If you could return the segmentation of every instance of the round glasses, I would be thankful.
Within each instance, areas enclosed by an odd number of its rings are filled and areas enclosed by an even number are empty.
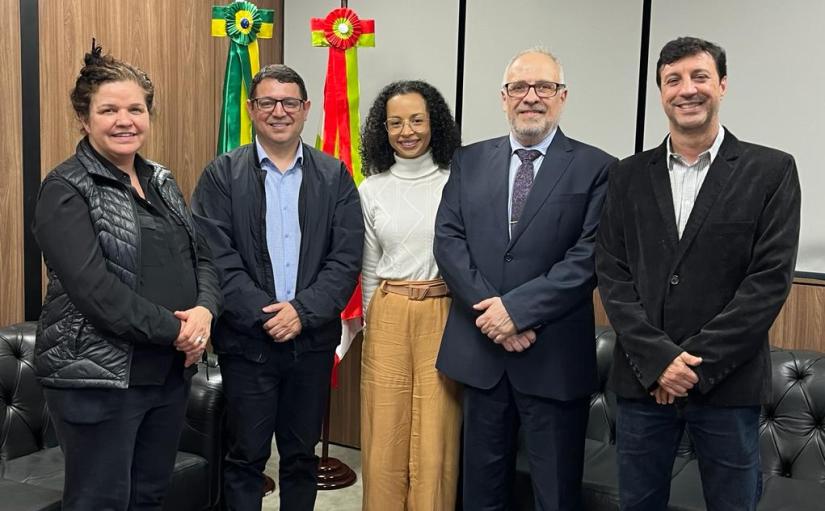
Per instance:
[[[522,81],[504,83],[503,88],[508,96],[512,98],[522,98],[526,96],[531,88],[535,91],[536,95],[541,98],[551,98],[557,95],[559,91],[565,88],[565,84],[548,81],[540,81],[532,84]]]
[[[383,123],[388,133],[394,135],[402,132],[405,124],[409,124],[410,128],[413,132],[420,133],[424,131],[429,124],[429,119],[425,117],[414,117],[410,119],[403,119],[394,117],[388,119]]]
[[[280,102],[284,111],[288,113],[295,113],[300,110],[305,101],[301,99],[290,97],[279,99],[268,97],[260,97],[249,100],[255,109],[265,112],[272,112]]]

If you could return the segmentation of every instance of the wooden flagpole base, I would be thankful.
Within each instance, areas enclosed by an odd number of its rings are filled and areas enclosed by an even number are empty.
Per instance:
[[[322,454],[319,461],[317,480],[317,486],[318,490],[331,490],[343,488],[353,485],[356,481],[357,477],[353,470],[338,459],[329,457],[328,453],[329,449],[329,430],[331,399],[331,394],[332,388],[328,395],[325,417],[322,432]]]
[[[336,458],[328,458],[319,460],[317,488],[320,490],[331,490],[343,488],[353,485],[357,481],[357,477],[353,470],[345,464]]]
[[[269,495],[273,493],[276,487],[276,484],[273,478],[265,474],[264,475],[264,485],[263,496]]]

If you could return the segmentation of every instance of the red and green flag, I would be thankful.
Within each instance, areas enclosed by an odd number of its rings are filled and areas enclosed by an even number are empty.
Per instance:
[[[253,138],[252,124],[245,106],[252,79],[260,68],[259,57],[258,39],[270,39],[273,35],[274,10],[260,9],[249,1],[236,1],[226,5],[212,7],[211,32],[212,37],[228,37],[230,41],[222,97],[222,106],[217,147],[217,154],[221,154],[241,145],[251,143]]]
[[[360,137],[359,88],[357,54],[357,47],[371,47],[375,46],[374,20],[360,18],[351,8],[340,8],[330,11],[325,18],[311,18],[312,46],[329,47],[325,85],[321,129],[316,140],[316,148],[343,161],[358,186],[363,179],[360,154]],[[336,350],[336,366],[344,356],[356,334],[362,329],[362,317],[361,288],[359,283],[347,306],[341,314],[343,329],[341,342]],[[335,370],[333,376],[333,385],[337,384]]]

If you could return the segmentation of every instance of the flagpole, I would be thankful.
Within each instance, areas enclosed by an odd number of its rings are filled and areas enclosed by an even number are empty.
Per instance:
[[[322,126],[315,146],[326,153],[339,158],[346,165],[357,186],[363,178],[361,171],[359,122],[360,116],[358,106],[359,98],[356,47],[371,47],[375,45],[374,19],[360,19],[354,11],[348,8],[348,0],[341,0],[339,9],[333,9],[323,18],[311,18],[312,46],[328,48],[328,69],[324,92],[324,112]],[[342,325],[342,335],[340,345],[336,348],[335,361],[322,431],[322,446],[318,469],[318,489],[334,489],[349,486],[356,481],[355,473],[339,460],[329,457],[329,435],[331,411],[331,394],[335,386],[338,365],[362,328],[361,293],[358,283],[350,301],[341,313]]]
[[[332,387],[328,395],[326,406],[326,412],[322,432],[322,454],[318,465],[317,484],[318,490],[333,490],[347,487],[352,485],[356,482],[357,477],[354,471],[344,463],[337,458],[329,457],[329,430]]]

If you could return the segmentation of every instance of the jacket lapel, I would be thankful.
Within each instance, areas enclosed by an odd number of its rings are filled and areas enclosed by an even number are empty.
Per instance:
[[[309,284],[301,263],[304,259],[303,255],[308,253],[312,236],[308,235],[314,226],[322,225],[322,221],[318,216],[318,205],[322,204],[320,185],[312,152],[305,143],[303,149],[302,172],[302,178],[299,190],[298,206],[299,226],[302,234],[299,255],[299,263],[297,275],[297,289],[305,289]]]
[[[726,131],[725,137],[717,155],[710,167],[707,175],[701,187],[695,203],[690,215],[678,247],[676,261],[678,261],[687,250],[696,236],[722,191],[727,185],[735,169],[735,161],[739,155],[738,141],[730,132]]]
[[[655,199],[665,226],[665,233],[668,241],[671,246],[676,246],[679,240],[674,208],[672,190],[667,164],[667,137],[663,144],[658,147],[649,164],[648,171]]]
[[[561,178],[566,172],[573,157],[571,144],[565,135],[558,129],[545,155],[528,196],[519,222],[513,226],[509,247],[513,246],[531,220],[538,212]]]
[[[479,162],[482,168],[491,170],[479,174],[486,182],[484,188],[491,191],[491,204],[482,206],[483,210],[492,207],[494,213],[492,217],[495,223],[496,239],[505,240],[509,238],[508,186],[508,179],[511,151],[508,136],[499,139],[489,147],[488,161]]]

